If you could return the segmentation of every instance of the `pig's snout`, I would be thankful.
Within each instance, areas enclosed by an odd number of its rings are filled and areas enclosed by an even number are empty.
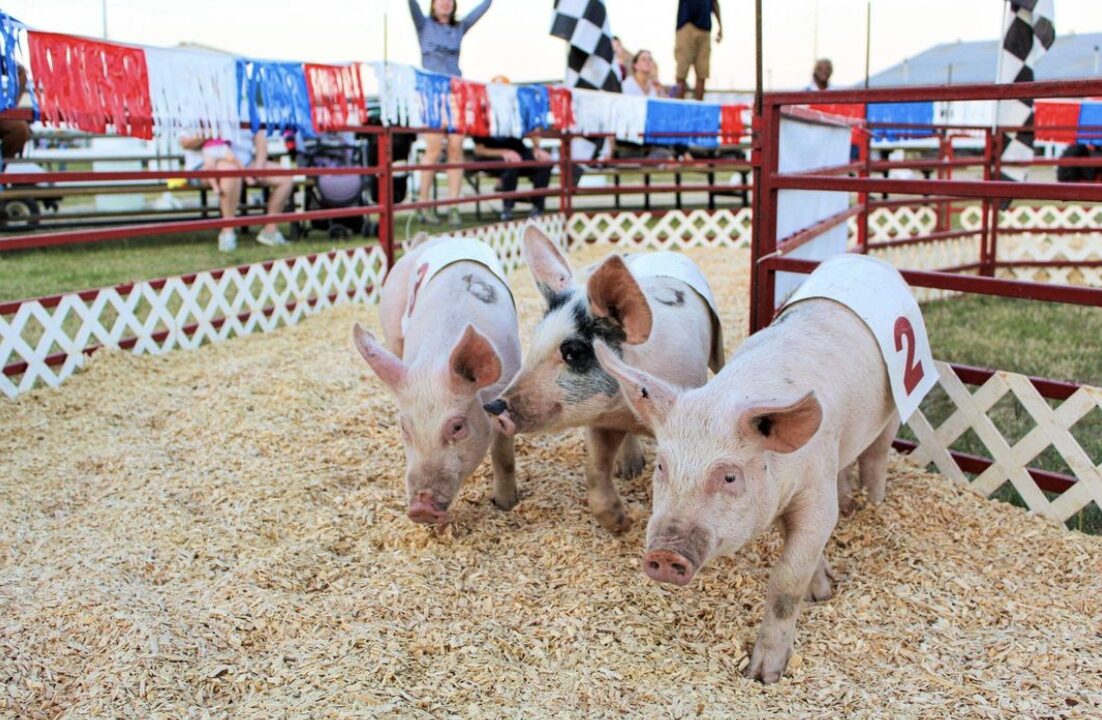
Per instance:
[[[508,437],[514,436],[516,430],[516,426],[510,416],[506,399],[500,398],[483,405],[483,409],[491,416],[491,421],[497,429],[501,433]]]
[[[422,524],[441,526],[446,525],[448,521],[447,505],[437,502],[430,491],[419,491],[410,503],[407,513],[408,517],[415,522]]]
[[[643,561],[644,571],[649,578],[657,582],[674,584],[680,586],[688,584],[693,578],[695,570],[692,562],[679,553],[666,549],[649,550],[644,556]]]

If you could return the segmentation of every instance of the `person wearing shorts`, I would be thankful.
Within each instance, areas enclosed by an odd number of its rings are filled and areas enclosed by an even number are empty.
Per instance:
[[[705,84],[710,72],[711,28],[711,15],[715,15],[718,28],[715,42],[720,43],[723,35],[719,4],[718,0],[679,0],[675,46],[677,97],[684,97],[690,67],[693,71],[695,77],[694,98],[702,101],[704,94]]]

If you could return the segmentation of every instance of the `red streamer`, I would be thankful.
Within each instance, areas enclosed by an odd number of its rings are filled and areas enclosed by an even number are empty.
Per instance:
[[[572,108],[572,96],[570,90],[564,87],[548,87],[549,102],[554,129],[561,131],[569,130],[574,124],[575,120]]]
[[[826,114],[840,116],[848,118],[866,119],[866,106],[863,104],[811,104],[809,108]],[[851,143],[860,146],[863,144],[862,135],[862,128],[854,126],[851,131]]]
[[[303,64],[310,101],[313,124],[318,131],[331,131],[364,124],[365,120],[364,114],[366,106],[358,66],[340,66]]]
[[[1080,102],[1054,101],[1037,100],[1035,104],[1035,113],[1034,122],[1036,130],[1036,139],[1055,142],[1072,143],[1077,142],[1077,129],[1079,125],[1080,109]],[[1047,129],[1054,126],[1061,126],[1071,129],[1057,130]]]
[[[33,83],[43,122],[57,127],[64,123],[87,132],[105,134],[110,126],[116,134],[147,139],[153,138],[152,108],[145,54],[142,49],[105,43],[67,35],[29,31],[28,46]]]
[[[457,118],[455,124],[456,130],[461,133],[477,137],[488,137],[490,130],[490,122],[489,105],[486,86],[481,83],[467,81],[454,76],[451,80],[451,90],[455,101]]]
[[[745,133],[745,129],[741,114],[749,107],[746,105],[723,105],[721,108],[721,143],[726,144],[737,144]]]

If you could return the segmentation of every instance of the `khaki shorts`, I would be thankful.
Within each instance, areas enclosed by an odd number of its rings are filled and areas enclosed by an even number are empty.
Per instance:
[[[710,31],[702,30],[690,22],[684,25],[676,31],[675,42],[676,77],[679,82],[687,79],[690,66],[694,69],[696,79],[700,80],[709,78],[710,66]]]

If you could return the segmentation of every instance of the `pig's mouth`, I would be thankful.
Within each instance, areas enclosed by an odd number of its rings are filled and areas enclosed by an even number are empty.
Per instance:
[[[511,406],[504,398],[499,398],[491,402],[484,404],[483,408],[490,416],[491,422],[498,431],[507,436],[512,436],[518,433],[527,433],[536,432],[546,429],[562,412],[562,405],[558,403],[553,404],[548,412],[541,414],[537,422],[531,414],[517,408],[515,404]]]
[[[441,527],[446,526],[449,520],[448,511],[449,503],[437,500],[430,491],[419,491],[410,502],[407,512],[407,516],[416,523]]]

